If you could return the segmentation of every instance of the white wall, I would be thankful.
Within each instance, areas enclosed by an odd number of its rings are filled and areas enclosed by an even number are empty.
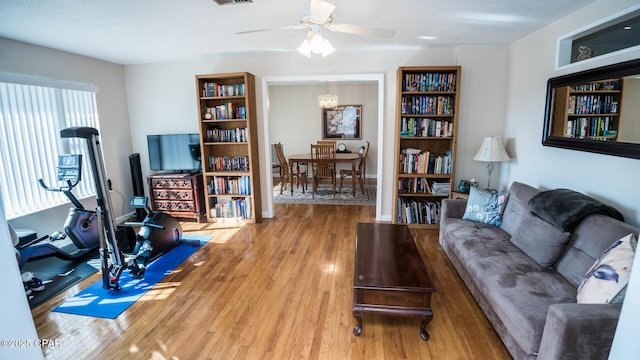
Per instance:
[[[471,161],[483,136],[502,133],[503,117],[501,113],[505,97],[507,46],[493,46],[488,47],[446,48],[412,50],[356,52],[337,51],[327,58],[306,58],[294,51],[244,55],[236,54],[186,61],[156,64],[130,65],[125,67],[133,150],[140,153],[145,175],[149,175],[146,134],[163,132],[187,132],[198,131],[198,118],[196,112],[196,98],[195,75],[245,71],[253,73],[256,77],[259,148],[265,150],[264,137],[265,131],[260,114],[267,99],[263,97],[261,85],[263,78],[282,77],[360,74],[385,74],[384,98],[379,100],[384,103],[383,141],[377,145],[382,152],[382,179],[381,219],[390,220],[393,185],[394,141],[395,130],[396,70],[401,66],[463,65],[462,76],[462,97],[460,112],[460,129],[469,124],[473,127],[474,131],[466,130],[458,144],[457,179],[486,176],[485,164]],[[270,154],[260,153],[260,165],[270,164]],[[266,193],[263,188],[262,204],[267,204]],[[493,178],[496,184],[500,173],[497,168]],[[280,136],[271,132],[270,136],[273,140]],[[261,184],[267,184],[267,180],[261,177]]]
[[[509,184],[514,181],[522,181],[541,188],[553,188],[564,187],[585,193],[617,208],[624,215],[626,222],[640,226],[640,193],[637,186],[637,180],[640,176],[640,164],[638,160],[542,146],[541,142],[545,103],[546,83],[550,77],[640,57],[640,52],[628,53],[622,56],[581,64],[555,72],[556,42],[558,38],[597,21],[605,17],[637,4],[637,0],[601,0],[513,44],[510,49],[507,105],[505,135],[509,141],[507,151],[516,157],[514,161],[503,165],[502,184]]]
[[[322,138],[322,110],[317,105],[317,96],[328,92],[325,84],[315,82],[317,84],[302,84],[272,85],[269,89],[269,134],[271,143],[282,142],[285,146],[286,155],[292,154],[309,153],[311,144]],[[361,139],[355,140],[344,139],[337,142],[344,143],[350,151],[357,152],[359,147],[369,140],[370,144],[369,154],[367,158],[367,177],[371,178],[376,176],[377,171],[378,101],[378,84],[373,82],[367,83],[344,83],[334,82],[330,84],[329,93],[338,95],[339,105],[361,105]]]

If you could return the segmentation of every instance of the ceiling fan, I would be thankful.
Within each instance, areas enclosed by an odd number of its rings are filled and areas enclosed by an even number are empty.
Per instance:
[[[387,38],[394,36],[395,32],[394,30],[349,24],[343,24],[333,23],[333,19],[332,14],[336,6],[328,2],[320,0],[311,0],[308,15],[303,16],[299,24],[270,28],[251,30],[239,32],[236,34],[243,34],[267,31],[282,30],[289,30],[310,29],[304,42],[298,50],[304,53],[301,49],[308,42],[309,46],[315,40],[317,44],[321,41],[325,41],[331,49],[335,50],[331,46],[326,39],[323,38],[320,32],[321,28],[325,28],[331,31],[360,35]],[[329,55],[322,52],[323,56]]]

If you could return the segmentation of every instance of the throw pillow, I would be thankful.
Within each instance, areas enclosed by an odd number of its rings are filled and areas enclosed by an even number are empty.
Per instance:
[[[577,292],[577,303],[622,303],[632,267],[637,241],[632,233],[612,243],[604,252],[587,272],[584,279],[580,285]]]
[[[496,190],[490,189],[478,189],[474,187],[471,187],[469,196],[463,219],[480,222],[496,226],[501,226],[502,222],[502,217],[509,194],[497,192]]]
[[[534,212],[530,212],[523,217],[522,221],[511,238],[511,242],[519,248],[541,266],[546,267],[551,267],[562,254],[571,234],[568,232],[564,232],[540,218]]]

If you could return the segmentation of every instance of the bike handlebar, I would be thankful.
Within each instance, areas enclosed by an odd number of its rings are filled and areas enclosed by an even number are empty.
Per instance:
[[[67,186],[54,187],[50,187],[45,184],[43,180],[44,179],[39,179],[38,181],[41,187],[46,190],[48,191],[57,192],[63,192],[70,191],[78,184],[73,184],[70,180],[66,179]]]

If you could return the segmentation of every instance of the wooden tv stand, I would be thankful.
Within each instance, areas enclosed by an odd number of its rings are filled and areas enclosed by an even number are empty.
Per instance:
[[[407,226],[403,225],[366,223],[358,223],[356,229],[355,268],[354,273],[354,297],[353,314],[358,323],[353,331],[357,337],[362,333],[362,316],[364,312],[378,313],[407,316],[420,316],[422,320],[420,328],[420,336],[425,341],[429,339],[429,335],[425,328],[426,324],[432,320],[433,316],[430,306],[431,294],[435,289]]]

